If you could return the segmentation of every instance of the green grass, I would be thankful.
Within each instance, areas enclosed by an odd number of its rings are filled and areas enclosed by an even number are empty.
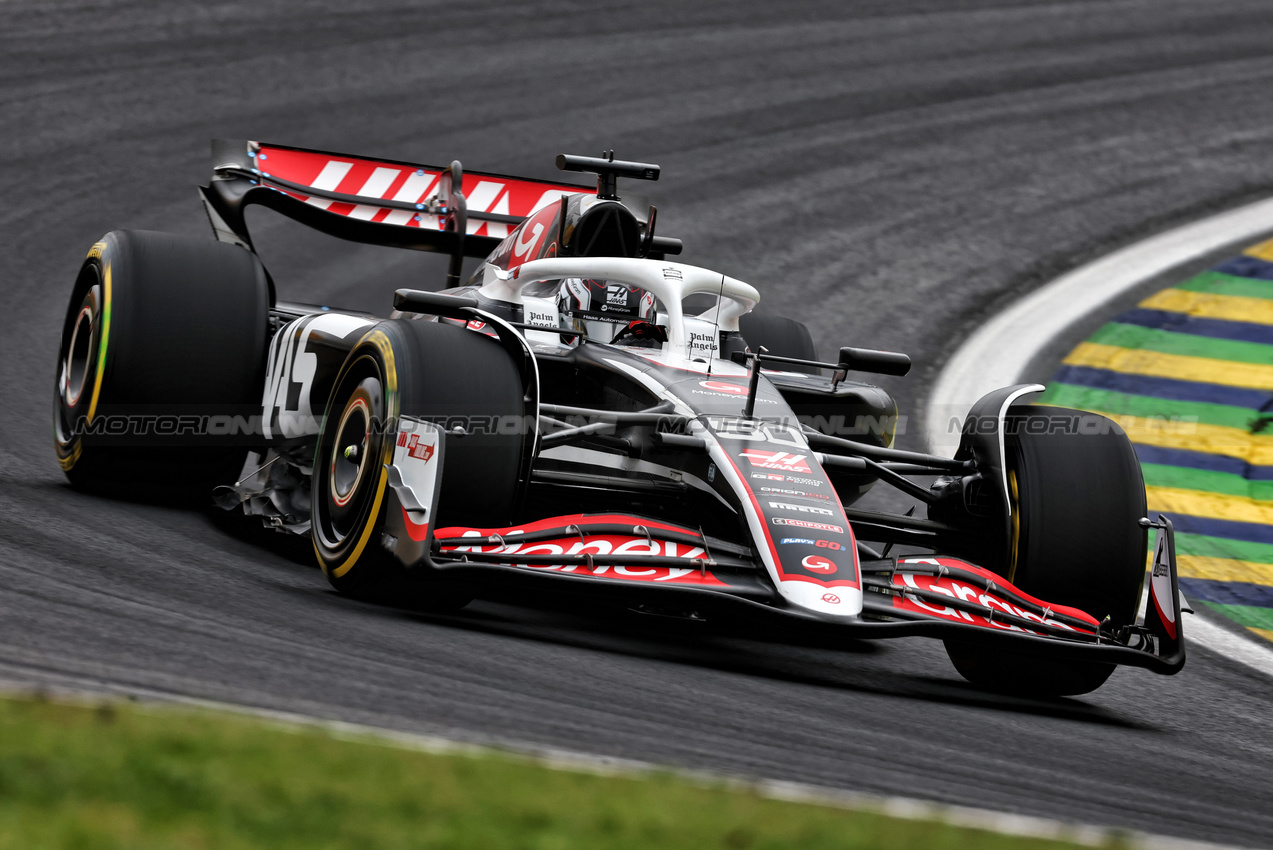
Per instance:
[[[28,850],[43,848],[385,848],[414,847],[552,850],[623,848],[929,848],[1061,848],[1069,844],[1009,837],[932,822],[892,819],[876,813],[774,801],[743,790],[696,785],[669,775],[621,778],[549,769],[524,759],[500,755],[439,755],[389,745],[378,739],[337,738],[319,728],[283,726],[236,715],[111,703],[94,706],[0,698],[0,848]]]

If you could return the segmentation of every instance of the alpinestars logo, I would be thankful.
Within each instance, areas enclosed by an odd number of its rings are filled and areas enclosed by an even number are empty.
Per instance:
[[[797,455],[784,452],[768,452],[750,449],[745,449],[740,454],[750,462],[751,466],[782,471],[810,473],[811,469],[805,461],[805,455]]]
[[[819,507],[800,505],[790,503],[769,501],[768,503],[769,507],[775,509],[817,514],[827,516],[834,516],[833,510]]]

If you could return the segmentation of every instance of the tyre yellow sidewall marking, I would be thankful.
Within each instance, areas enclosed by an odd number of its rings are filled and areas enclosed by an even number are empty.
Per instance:
[[[64,457],[59,457],[58,460],[60,467],[63,471],[68,471],[72,469],[81,456],[82,450],[82,443],[76,442],[75,446],[68,456]]]
[[[88,424],[93,421],[98,403],[104,375],[106,355],[111,323],[112,299],[112,282],[111,263],[105,263],[103,271],[103,281],[104,303],[102,311],[102,330],[100,339],[95,379],[87,417]],[[95,245],[94,250],[99,246]]]
[[[352,553],[342,564],[331,571],[331,575],[337,578],[343,577],[359,559],[373,532],[387,486],[387,474],[382,465],[382,469],[377,485],[376,496],[361,535]],[[317,550],[317,543],[314,544],[321,563],[323,554]]]

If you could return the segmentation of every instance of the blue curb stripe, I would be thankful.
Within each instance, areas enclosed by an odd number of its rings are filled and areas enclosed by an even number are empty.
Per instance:
[[[1179,582],[1181,590],[1189,601],[1197,600],[1217,603],[1269,608],[1273,608],[1273,587],[1258,584],[1218,581],[1180,577]]]
[[[1273,544],[1273,526],[1259,523],[1248,523],[1166,512],[1172,520],[1176,531],[1194,534],[1268,544]]]
[[[1053,382],[1082,386],[1134,395],[1148,396],[1169,400],[1208,403],[1251,409],[1257,411],[1273,407],[1273,392],[1125,373],[1091,367],[1064,365],[1054,377]]]
[[[1214,268],[1213,270],[1220,273],[1241,277],[1264,280],[1273,280],[1273,263],[1268,262],[1251,256],[1242,255],[1229,260]]]
[[[1158,447],[1141,444],[1134,444],[1134,448],[1142,464],[1155,464],[1235,474],[1252,481],[1266,481],[1273,480],[1273,466],[1253,466],[1238,458],[1233,457],[1179,449]]]
[[[1134,309],[1116,317],[1112,322],[1164,330],[1171,332],[1227,340],[1265,344],[1273,344],[1273,326],[1252,323],[1193,317],[1185,313],[1148,309]]]

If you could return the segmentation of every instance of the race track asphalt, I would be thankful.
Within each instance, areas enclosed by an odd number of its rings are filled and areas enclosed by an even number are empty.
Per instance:
[[[907,350],[920,366],[910,378],[886,382],[914,412],[945,353],[996,307],[1065,269],[1142,235],[1273,191],[1273,29],[1265,2],[1146,0],[1055,3],[895,0],[866,2],[416,3],[154,3],[0,2],[0,589],[0,679],[176,693],[475,740],[515,741],[1258,846],[1273,844],[1272,682],[1200,649],[1174,679],[1124,669],[1093,696],[1050,702],[1004,699],[963,684],[938,645],[919,640],[835,648],[696,634],[578,609],[481,602],[455,618],[421,616],[337,598],[305,554],[194,509],[83,496],[68,489],[53,458],[49,418],[57,329],[78,263],[100,233],[120,227],[206,233],[193,187],[207,176],[209,137],[249,138],[548,178],[555,153],[600,153],[661,163],[659,232],[686,240],[685,260],[755,282],[775,309],[806,319],[826,354],[842,343]],[[441,259],[335,243],[260,213],[257,239],[285,297],[386,312],[394,287],[440,285]],[[921,430],[914,421],[900,444],[919,448]]]

